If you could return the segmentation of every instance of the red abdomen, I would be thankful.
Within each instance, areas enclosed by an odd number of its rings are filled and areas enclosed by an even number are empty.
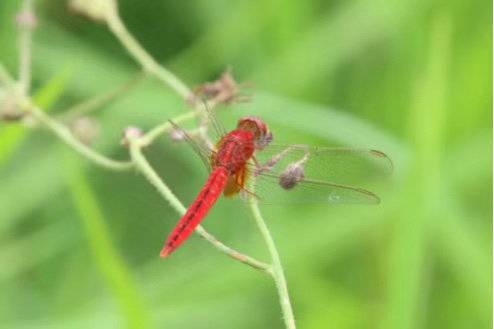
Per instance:
[[[163,248],[160,254],[161,257],[166,257],[178,247],[190,234],[205,216],[209,210],[213,205],[223,190],[227,182],[228,172],[225,167],[220,166],[215,168],[211,173],[207,181],[199,193],[195,200],[189,207],[186,212],[181,218],[167,239]]]

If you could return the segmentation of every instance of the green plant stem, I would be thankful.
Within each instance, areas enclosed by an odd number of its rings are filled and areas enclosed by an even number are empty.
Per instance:
[[[177,124],[190,120],[201,115],[208,115],[208,110],[212,109],[216,106],[216,102],[208,101],[207,104],[200,102],[193,108],[195,109],[191,111],[178,116],[172,119],[173,122]],[[154,140],[164,133],[171,130],[172,126],[169,121],[167,121],[155,127],[146,133],[140,139],[142,146],[147,146],[151,144]],[[206,139],[202,135],[204,133],[204,129],[201,129],[201,134],[199,134],[202,139]],[[204,141],[208,143],[208,140]]]
[[[171,130],[172,128],[170,121],[166,121],[150,130],[150,131],[146,133],[139,139],[142,146],[147,146],[151,144],[154,140],[164,133]],[[172,119],[174,123],[179,124],[185,121],[190,120],[194,118],[198,115],[198,111],[191,111],[186,113],[185,113],[176,117]]]
[[[284,320],[287,329],[295,329],[296,325],[287,285],[283,269],[277,249],[273,239],[260,211],[257,201],[254,197],[249,197],[249,205],[256,223],[263,238],[268,248],[271,257],[272,267],[272,276],[275,282],[279,297]],[[255,181],[252,177],[251,191],[254,191],[255,185]]]
[[[111,159],[98,153],[75,138],[68,128],[55,120],[35,106],[27,102],[22,107],[36,119],[50,130],[69,146],[81,155],[98,165],[107,169],[118,171],[128,170],[133,167],[133,163],[129,161],[119,161]]]
[[[177,77],[172,73],[158,63],[138,42],[127,29],[120,17],[117,10],[115,10],[106,15],[106,22],[108,26],[113,33],[119,40],[132,57],[136,60],[145,71],[150,73],[155,76],[166,85],[173,89],[176,92],[185,100],[189,98],[192,94],[191,90]]]
[[[179,215],[185,214],[186,208],[179,200],[153,169],[143,155],[141,149],[140,139],[130,139],[130,153],[133,161],[136,167],[145,177],[158,191],[162,196]],[[271,266],[239,252],[229,247],[224,244],[211,234],[206,231],[200,224],[195,230],[196,233],[213,245],[216,249],[234,259],[250,266],[256,269],[272,274]]]
[[[143,71],[121,85],[105,93],[96,96],[77,104],[72,106],[63,112],[57,119],[64,121],[70,121],[84,115],[86,115],[95,111],[128,91],[137,84],[144,78],[146,74]]]
[[[28,25],[24,22],[18,22],[19,28],[18,38],[19,56],[19,81],[23,95],[28,95],[30,87],[31,81],[31,77],[32,47],[31,43],[32,31],[33,27]],[[20,15],[24,15],[33,14],[33,0],[24,0],[20,14]]]

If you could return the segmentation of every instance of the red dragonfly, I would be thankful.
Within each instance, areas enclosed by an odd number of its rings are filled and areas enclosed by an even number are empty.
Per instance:
[[[275,145],[271,143],[273,137],[266,124],[258,117],[248,116],[240,119],[235,129],[223,135],[213,151],[209,151],[209,165],[211,169],[209,177],[197,196],[168,237],[159,256],[165,257],[172,253],[187,238],[206,215],[222,193],[227,197],[239,194],[244,195],[248,194],[262,201],[287,202],[346,203],[362,203],[375,204],[380,202],[379,198],[373,193],[365,189],[341,183],[337,180],[347,181],[355,177],[356,172],[368,177],[375,173],[384,173],[392,171],[392,162],[383,152],[369,149],[314,147],[303,145]],[[249,192],[246,185],[249,175],[256,176],[256,193]],[[260,155],[266,158],[262,163]]]

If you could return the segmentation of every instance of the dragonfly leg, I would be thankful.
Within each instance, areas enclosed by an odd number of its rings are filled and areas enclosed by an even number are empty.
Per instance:
[[[239,193],[242,200],[247,200],[248,195],[249,196],[253,197],[259,201],[261,198],[255,193],[244,187],[240,187],[240,191]]]
[[[254,175],[256,176],[264,172],[271,171],[274,166],[280,161],[292,150],[297,146],[289,146],[277,154],[274,155],[264,163],[260,164],[255,157],[253,157],[256,168]],[[293,163],[300,166],[304,164],[308,160],[310,152],[306,149],[303,157],[299,160]]]
[[[195,152],[201,159],[207,168],[210,168],[209,155],[204,148],[198,145],[197,141],[193,139],[193,136],[201,136],[200,128],[195,129],[187,131],[181,127],[171,120],[169,121],[173,128],[171,135],[171,137],[177,140],[184,140],[193,148]],[[209,148],[209,145],[207,145],[207,149],[211,152],[213,152],[214,148]]]

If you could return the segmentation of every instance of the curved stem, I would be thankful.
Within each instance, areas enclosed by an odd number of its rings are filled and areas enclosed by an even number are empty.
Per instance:
[[[132,159],[136,166],[136,167],[145,177],[158,191],[163,197],[178,214],[183,215],[186,211],[185,207],[158,175],[150,165],[142,153],[141,148],[141,140],[133,138],[135,139],[130,139],[130,152]],[[214,246],[218,250],[232,258],[248,265],[256,269],[272,274],[271,266],[239,252],[236,250],[229,247],[224,244],[211,234],[206,231],[200,224],[194,231]]]
[[[158,63],[138,42],[127,29],[123,23],[116,9],[107,15],[106,16],[106,21],[108,26],[113,33],[117,37],[124,47],[130,54],[141,66],[144,70],[154,75],[165,84],[171,88],[176,92],[184,99],[188,99],[192,93],[190,89],[176,76]]]
[[[134,87],[145,78],[146,74],[144,72],[140,72],[135,76],[124,83],[111,90],[99,95],[98,95],[74,105],[65,110],[59,115],[57,117],[58,120],[67,122],[75,119],[82,116],[90,114],[124,94]]]
[[[142,146],[148,146],[157,138],[162,134],[172,129],[172,124],[171,126],[170,121],[166,121],[150,130],[150,131],[146,133],[139,139]],[[175,123],[179,124],[185,121],[190,120],[196,117],[198,113],[197,111],[191,111],[186,113],[185,113],[176,117],[172,119]]]
[[[261,214],[257,201],[254,197],[249,197],[249,204],[254,218],[261,234],[268,248],[271,257],[272,265],[272,273],[278,293],[284,320],[287,329],[296,329],[296,325],[287,285],[283,269],[276,246],[270,232]],[[253,177],[252,180],[251,191],[254,191],[255,183]]]
[[[192,111],[183,114],[176,117],[171,120],[177,124],[190,120],[201,115],[207,114],[208,109],[213,109],[216,105],[214,102],[210,102],[204,103],[199,102]],[[142,146],[147,146],[153,142],[157,138],[162,134],[168,131],[172,128],[170,121],[167,121],[153,128],[142,136],[140,139]],[[205,138],[203,136],[201,138]],[[207,142],[207,140],[204,141]]]
[[[68,128],[51,118],[51,117],[35,106],[27,104],[26,106],[26,111],[52,131],[64,142],[84,157],[98,165],[111,170],[119,171],[128,170],[133,167],[133,163],[129,161],[119,161],[111,159],[98,153],[75,138]]]
[[[32,58],[31,49],[31,39],[34,22],[25,22],[31,18],[28,16],[34,16],[33,9],[33,0],[24,0],[21,11],[18,15],[18,21],[17,23],[19,27],[18,39],[19,57],[19,81],[23,94],[28,96],[31,82],[31,56]]]

